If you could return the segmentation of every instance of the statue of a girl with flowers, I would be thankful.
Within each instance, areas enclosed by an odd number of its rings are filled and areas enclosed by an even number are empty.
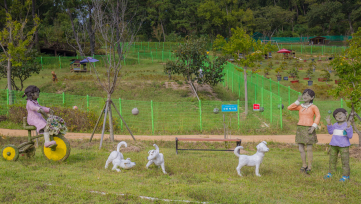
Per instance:
[[[23,97],[27,96],[27,103],[26,107],[28,114],[27,120],[28,124],[36,127],[36,131],[40,134],[43,134],[45,142],[44,145],[47,148],[51,148],[57,146],[56,141],[50,141],[50,135],[65,134],[67,130],[65,121],[61,118],[57,116],[53,115],[54,113],[52,109],[39,105],[37,99],[39,98],[40,90],[39,88],[33,85],[29,85],[25,90]]]

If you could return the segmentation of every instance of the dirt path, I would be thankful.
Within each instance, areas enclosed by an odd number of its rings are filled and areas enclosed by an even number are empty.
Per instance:
[[[242,139],[243,142],[250,142],[271,141],[285,143],[295,143],[295,135],[231,135],[232,140],[237,138]],[[135,138],[139,140],[154,140],[175,141],[175,137],[182,138],[217,138],[221,139],[225,137],[222,135],[164,135],[160,136],[144,135],[135,135]],[[28,131],[24,130],[0,129],[0,135],[9,136],[27,136],[27,132]],[[89,139],[92,133],[73,133],[69,132],[64,136],[68,139]],[[331,135],[327,134],[317,134],[318,139],[318,143],[322,144],[329,143],[331,139]],[[127,140],[132,139],[130,135],[116,135],[113,137],[117,140]],[[354,137],[349,141],[353,144],[358,144],[359,141],[358,136],[355,132]],[[102,134],[95,134],[93,138],[96,139],[100,139]],[[105,134],[103,138],[109,138],[109,134]]]

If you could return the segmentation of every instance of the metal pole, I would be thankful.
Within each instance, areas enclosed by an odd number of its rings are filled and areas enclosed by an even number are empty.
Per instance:
[[[238,106],[237,109],[238,118],[237,116],[238,120],[238,129],[240,129],[240,114],[239,109],[240,105],[239,104],[240,102],[238,98],[237,103]]]
[[[153,56],[151,51],[152,64],[153,62]],[[148,43],[149,43],[149,42],[148,41]]]
[[[341,97],[341,108],[343,108],[343,99]]]
[[[63,106],[65,106],[65,93],[64,92],[62,93],[63,99]]]
[[[233,81],[234,78],[233,75],[234,77],[234,72],[232,72],[232,94],[234,89],[233,86],[234,88],[233,83],[234,79]]]
[[[135,141],[135,139],[131,131],[127,125],[123,118],[120,114],[118,110],[115,106],[113,102],[111,101],[112,104],[114,108],[118,114],[125,125],[127,129],[131,135],[134,141]]]
[[[280,82],[278,80],[278,94],[280,97]]]
[[[270,123],[272,123],[272,92],[270,92]]]
[[[202,117],[201,104],[201,100],[199,100],[199,107],[200,121],[200,130],[202,133]]]
[[[104,118],[102,131],[100,143],[99,149],[101,149],[104,136],[105,127],[106,121],[108,110],[109,101],[107,99],[106,103],[105,114]]]
[[[238,95],[240,99],[241,88],[240,85],[240,76],[238,74],[238,84],[239,86]]]
[[[225,120],[225,116],[223,113],[223,117],[224,129],[224,139],[226,139],[226,131]]]
[[[282,99],[280,96],[279,100],[280,98],[279,103],[280,101],[280,125],[281,129],[283,129],[282,118]]]
[[[152,133],[154,136],[154,121],[153,108],[153,103],[151,99],[151,112],[152,126]]]
[[[101,118],[104,112],[106,105],[105,103],[104,106],[98,119],[95,126],[93,131],[89,142],[91,142],[96,129]]]
[[[89,111],[89,96],[87,94],[87,111]]]
[[[264,89],[262,86],[261,91],[261,107],[264,107]],[[263,111],[262,114],[263,116]]]

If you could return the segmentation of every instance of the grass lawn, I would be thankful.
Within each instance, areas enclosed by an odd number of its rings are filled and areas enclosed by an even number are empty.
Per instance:
[[[0,203],[58,203],[62,202],[71,203],[166,203],[162,200],[154,201],[138,198],[144,196],[162,199],[181,200],[215,203],[358,203],[361,198],[360,192],[361,178],[361,161],[354,158],[350,158],[351,174],[351,181],[344,183],[337,181],[341,176],[340,161],[338,165],[338,172],[331,180],[324,180],[323,176],[328,172],[328,156],[325,152],[326,146],[316,144],[314,152],[313,173],[309,176],[300,173],[301,161],[297,147],[293,145],[273,143],[269,143],[270,152],[266,153],[265,157],[260,169],[261,178],[254,175],[254,167],[246,167],[242,169],[244,177],[239,177],[236,172],[238,158],[231,152],[180,151],[178,155],[175,155],[174,142],[157,141],[160,152],[164,154],[166,170],[169,175],[163,175],[162,171],[155,166],[145,169],[147,152],[153,148],[153,141],[128,141],[128,148],[121,149],[125,158],[129,158],[136,163],[135,168],[128,170],[123,170],[119,173],[108,169],[104,169],[105,162],[111,151],[115,150],[117,143],[112,144],[105,142],[103,149],[98,151],[99,141],[93,141],[90,145],[87,141],[71,140],[72,150],[70,156],[66,162],[60,163],[46,161],[38,148],[35,158],[28,160],[20,156],[17,162],[0,161],[0,193]],[[180,143],[181,147],[190,148],[224,148],[224,143]],[[18,144],[25,138],[2,138],[1,144]],[[249,155],[255,154],[255,143],[242,144]],[[229,148],[234,148],[233,143]]]

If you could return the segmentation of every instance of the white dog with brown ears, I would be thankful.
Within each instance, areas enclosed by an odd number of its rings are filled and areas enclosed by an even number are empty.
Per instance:
[[[129,169],[135,166],[136,163],[135,162],[131,162],[130,158],[126,158],[128,159],[124,160],[123,154],[119,151],[121,146],[123,145],[126,147],[127,147],[127,143],[123,141],[117,145],[117,151],[112,151],[108,158],[105,165],[105,169],[107,169],[110,162],[111,163],[112,161],[113,166],[112,170],[115,170],[119,172],[122,171],[117,168],[118,167],[120,167],[124,169]]]
[[[159,153],[159,149],[157,145],[156,144],[152,145],[156,148],[155,150],[151,150],[148,152],[149,156],[147,158],[149,161],[146,166],[147,169],[153,162],[156,166],[160,167],[159,166],[161,167],[164,174],[167,174],[166,170],[165,172],[164,158],[162,153]]]
[[[256,166],[255,172],[256,176],[261,176],[259,173],[259,169],[266,151],[267,153],[269,150],[270,149],[266,146],[267,142],[265,141],[263,141],[256,146],[257,150],[256,154],[255,154],[251,156],[245,155],[241,155],[238,153],[240,149],[244,149],[243,148],[242,146],[239,146],[234,149],[234,153],[238,158],[239,156],[239,163],[236,169],[239,176],[242,176],[241,172],[241,168],[244,166]]]

